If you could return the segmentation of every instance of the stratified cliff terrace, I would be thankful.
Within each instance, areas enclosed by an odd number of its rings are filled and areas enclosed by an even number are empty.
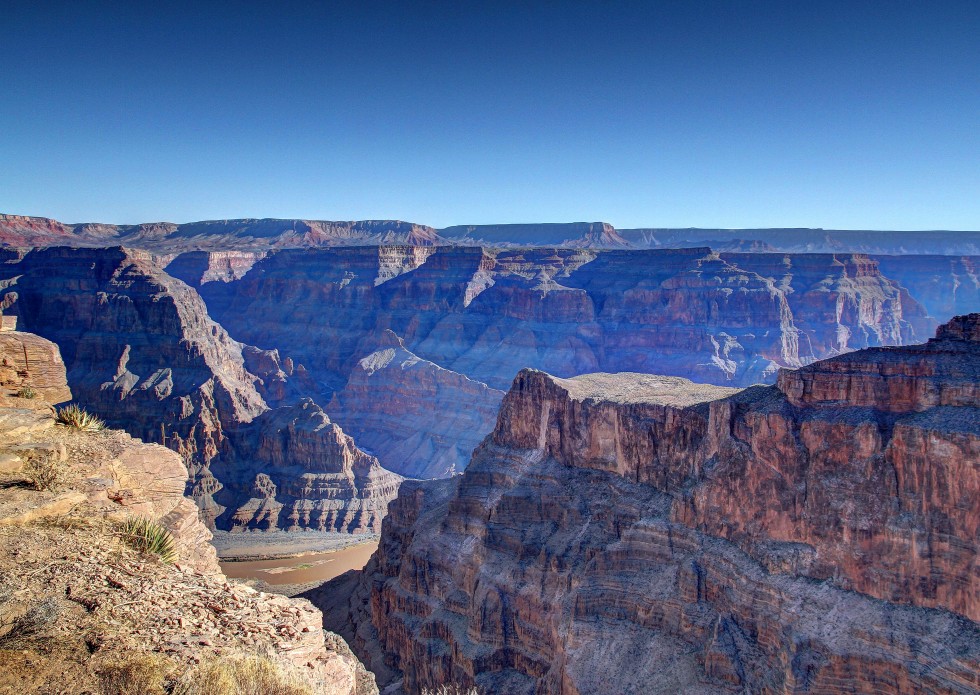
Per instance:
[[[781,374],[777,385],[734,391],[647,375],[618,374],[559,379],[537,371],[522,371],[504,400],[496,425],[461,478],[428,483],[406,482],[384,523],[380,548],[362,574],[341,578],[311,595],[383,681],[399,681],[409,694],[448,681],[476,684],[489,693],[585,695],[614,692],[675,693],[974,693],[980,691],[980,578],[977,556],[980,489],[980,313],[952,319],[926,345],[862,350]]]

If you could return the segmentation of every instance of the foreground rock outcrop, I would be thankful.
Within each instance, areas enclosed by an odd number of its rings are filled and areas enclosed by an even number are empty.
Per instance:
[[[83,432],[56,424],[42,396],[24,400],[0,388],[0,692],[65,693],[119,692],[124,682],[129,692],[158,692],[163,683],[195,677],[194,663],[226,665],[261,654],[270,668],[317,695],[369,695],[377,692],[373,680],[339,637],[322,631],[320,613],[306,601],[261,593],[243,585],[229,584],[219,570],[209,530],[199,521],[196,506],[182,494],[188,475],[179,455],[161,446],[143,443],[120,431]],[[130,548],[119,523],[137,515],[160,523],[175,538],[178,558],[175,566]],[[59,483],[48,489],[33,489],[39,467],[59,471]],[[61,389],[67,389],[62,370]]]
[[[311,597],[327,609],[327,625],[343,626],[357,651],[385,681],[400,678],[407,693],[448,681],[475,683],[490,692],[575,694],[617,692],[973,693],[980,690],[980,575],[977,571],[980,485],[980,313],[951,320],[925,345],[859,351],[781,374],[777,385],[728,394],[677,379],[617,374],[560,379],[532,370],[521,372],[504,400],[496,428],[480,446],[462,478],[428,483],[406,482],[385,523],[379,550],[362,574],[343,577]]]

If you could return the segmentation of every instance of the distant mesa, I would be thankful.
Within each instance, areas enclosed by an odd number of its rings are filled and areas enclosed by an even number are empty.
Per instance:
[[[0,214],[0,249],[59,245],[98,246],[124,245],[163,254],[196,251],[264,252],[275,249],[373,245],[526,247],[530,246],[604,249],[710,247],[717,251],[832,253],[980,255],[980,231],[941,231],[835,230],[804,228],[714,229],[686,228],[637,228],[616,230],[610,223],[592,222],[459,225],[438,229],[424,224],[394,220],[331,221],[299,219],[236,219],[203,221],[180,224],[161,222],[121,225],[98,223],[64,223],[48,218]]]

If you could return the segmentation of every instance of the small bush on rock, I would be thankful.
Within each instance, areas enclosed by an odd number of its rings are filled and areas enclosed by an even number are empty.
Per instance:
[[[34,388],[29,385],[25,385],[18,390],[15,397],[26,399],[33,399],[37,397],[37,392]]]
[[[58,410],[56,419],[59,424],[81,431],[99,431],[104,429],[105,425],[104,421],[76,405],[72,404]]]
[[[452,685],[443,685],[434,690],[426,688],[423,688],[422,695],[479,695],[479,691],[474,687],[467,688],[454,684]]]
[[[122,532],[124,541],[138,551],[159,556],[162,561],[169,564],[175,563],[178,559],[178,552],[175,539],[169,531],[158,523],[144,517],[133,517],[123,523]]]
[[[49,598],[31,604],[24,614],[14,619],[9,625],[9,629],[0,638],[0,645],[4,648],[12,648],[19,642],[40,636],[58,617],[62,611],[62,605],[54,598]]]
[[[42,451],[37,451],[30,454],[23,468],[23,472],[35,489],[39,491],[58,491],[69,482],[69,467],[57,457]]]

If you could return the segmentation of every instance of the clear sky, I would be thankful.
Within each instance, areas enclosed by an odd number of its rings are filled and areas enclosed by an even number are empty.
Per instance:
[[[620,227],[648,226],[980,229],[980,1],[848,1],[506,2],[207,3],[6,0],[0,10],[0,212],[48,216],[68,222],[187,221],[234,217],[300,217],[324,219],[402,219],[440,226],[468,223],[603,220]]]

